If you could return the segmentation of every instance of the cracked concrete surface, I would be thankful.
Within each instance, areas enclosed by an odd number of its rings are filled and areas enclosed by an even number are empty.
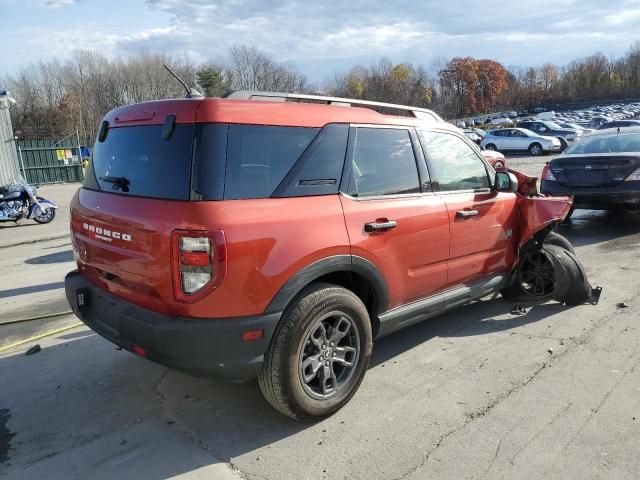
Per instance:
[[[376,342],[371,365],[359,392],[345,408],[326,421],[302,425],[279,415],[262,399],[257,383],[231,384],[191,378],[120,351],[87,329],[77,329],[40,342],[44,350],[26,358],[24,348],[0,354],[0,407],[10,436],[6,462],[0,465],[0,478],[66,478],[361,479],[581,479],[640,479],[640,290],[637,267],[640,260],[640,218],[581,212],[576,220],[561,231],[572,239],[593,283],[605,287],[599,305],[570,308],[551,303],[532,308],[523,316],[510,315],[512,304],[490,297]],[[616,309],[617,302],[627,302],[630,308]]]

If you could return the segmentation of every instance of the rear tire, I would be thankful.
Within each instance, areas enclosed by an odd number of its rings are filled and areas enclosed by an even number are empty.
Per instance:
[[[531,144],[528,150],[531,155],[534,156],[539,156],[543,154],[543,150],[541,144],[540,144],[536,142],[536,143]]]
[[[361,300],[352,291],[330,284],[314,284],[305,289],[284,312],[265,357],[264,363],[258,379],[261,390],[266,400],[278,411],[297,420],[316,420],[331,415],[341,408],[352,398],[364,378],[372,350],[372,330],[368,312]]]

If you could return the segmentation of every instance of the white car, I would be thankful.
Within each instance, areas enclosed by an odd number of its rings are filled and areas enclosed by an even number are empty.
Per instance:
[[[531,155],[536,156],[540,155],[546,152],[557,152],[561,151],[561,144],[560,140],[554,137],[542,136],[532,131],[522,128],[504,128],[495,130],[488,131],[481,143],[481,146],[488,150],[513,151],[528,151]]]
[[[536,115],[536,119],[541,120],[553,120],[556,118],[556,114],[553,110],[548,112],[543,112]]]
[[[512,124],[514,123],[513,120],[507,117],[498,117],[500,118],[496,118],[491,121],[491,124],[497,125],[506,124]]]

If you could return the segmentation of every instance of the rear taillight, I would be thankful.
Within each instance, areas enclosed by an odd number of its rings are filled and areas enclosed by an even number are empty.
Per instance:
[[[628,176],[625,180],[626,181],[640,181],[640,168],[638,168]]]
[[[545,164],[542,171],[542,175],[541,176],[542,180],[553,181],[557,181],[556,177],[555,176],[551,170],[549,164]]]
[[[220,285],[226,274],[226,264],[227,257],[225,237],[223,231],[174,231],[172,235],[172,264],[174,292],[176,299],[190,303],[195,302]]]

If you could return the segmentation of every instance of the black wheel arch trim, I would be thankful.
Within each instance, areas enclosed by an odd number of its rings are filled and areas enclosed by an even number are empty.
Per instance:
[[[266,308],[265,313],[282,312],[301,290],[314,281],[328,274],[341,272],[354,273],[362,277],[366,280],[373,291],[374,297],[374,312],[377,316],[388,309],[389,299],[389,293],[388,286],[383,274],[372,262],[359,256],[345,255],[335,255],[313,262],[289,278],[274,297]]]

